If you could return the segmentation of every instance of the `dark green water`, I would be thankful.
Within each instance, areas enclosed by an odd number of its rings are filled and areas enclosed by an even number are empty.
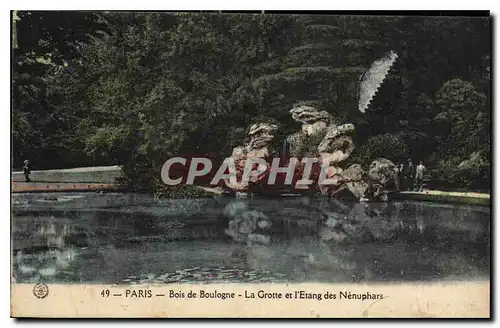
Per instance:
[[[60,193],[56,194],[13,194],[12,237],[12,269],[15,282],[31,282],[131,284],[139,282],[166,283],[189,282],[306,282],[369,282],[489,279],[490,263],[490,207],[464,206],[418,202],[395,202],[387,204],[369,204],[349,203],[321,198],[245,199],[224,198],[214,199],[155,201],[148,196],[133,194]],[[239,215],[237,210],[258,211],[272,220],[272,242],[268,245],[244,245],[236,243],[224,234],[230,218]],[[332,238],[325,239],[325,222],[330,219],[344,222]]]

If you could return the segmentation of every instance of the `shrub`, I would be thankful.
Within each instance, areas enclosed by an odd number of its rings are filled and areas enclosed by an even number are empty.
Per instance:
[[[202,189],[194,185],[182,185],[170,186],[166,185],[161,181],[156,181],[154,188],[154,197],[158,199],[177,199],[196,198],[200,198],[213,197],[213,194]]]
[[[298,158],[302,158],[307,156],[314,157],[319,156],[317,148],[326,135],[326,130],[325,130],[311,136],[303,136],[300,145],[296,151],[294,155],[298,157]]]
[[[490,190],[490,164],[488,159],[482,154],[478,153],[474,153],[469,159],[465,160],[455,157],[445,160],[439,161],[435,169],[431,170],[431,183],[437,186],[441,189],[450,190],[465,190],[488,191]]]
[[[363,165],[367,165],[377,158],[385,158],[397,163],[405,160],[409,154],[406,143],[398,136],[388,133],[382,135],[378,135],[371,137],[362,145],[357,153],[357,157]]]

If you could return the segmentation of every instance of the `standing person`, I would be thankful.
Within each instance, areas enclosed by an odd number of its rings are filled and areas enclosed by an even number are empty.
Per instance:
[[[400,182],[401,180],[401,175],[402,173],[400,169],[400,165],[398,164],[394,166],[395,176],[395,186],[397,191],[399,192],[401,188]]]
[[[400,171],[399,178],[399,182],[400,190],[405,190],[404,181],[404,167],[403,163],[400,163],[399,166],[399,173]]]
[[[23,170],[26,182],[31,182],[31,180],[29,176],[31,173],[31,166],[29,160],[25,160],[24,163]]]
[[[416,172],[415,177],[416,179],[417,191],[422,191],[423,189],[423,182],[424,174],[426,169],[421,160],[416,168]]]
[[[407,190],[413,191],[413,186],[415,174],[415,168],[413,164],[411,159],[408,159],[408,163],[406,169],[405,175],[405,179],[407,184]]]

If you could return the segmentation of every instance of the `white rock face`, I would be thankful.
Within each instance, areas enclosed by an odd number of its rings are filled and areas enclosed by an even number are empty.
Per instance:
[[[273,140],[274,136],[274,132],[279,128],[275,125],[266,123],[258,123],[252,125],[249,132],[250,140],[246,147],[248,151],[257,150],[264,147],[268,145],[269,142]]]
[[[309,106],[298,106],[291,109],[290,112],[294,120],[302,124],[302,133],[309,136],[314,135],[322,131],[332,122],[333,118],[328,112],[324,111],[320,111],[313,107]]]
[[[352,136],[354,133],[355,129],[353,124],[345,124],[337,126],[330,125],[324,138],[318,146],[318,151],[322,159],[322,163],[326,163],[332,165],[337,164],[347,159],[355,149],[354,140],[353,142]]]
[[[309,136],[317,134],[317,133],[322,131],[327,127],[327,123],[323,121],[319,121],[312,124],[303,124],[302,127],[302,131],[305,135]]]
[[[237,179],[236,183],[232,183],[229,179],[223,181],[227,187],[233,190],[240,191],[245,191],[248,189],[249,185],[248,181],[243,181],[240,177],[244,170],[247,158],[266,158],[271,155],[271,151],[269,147],[270,143],[274,138],[274,133],[279,127],[273,124],[263,123],[257,123],[252,125],[251,124],[248,134],[250,140],[243,146],[235,147],[229,160],[234,162],[237,173]],[[251,177],[250,182],[257,182],[262,175],[259,177]]]

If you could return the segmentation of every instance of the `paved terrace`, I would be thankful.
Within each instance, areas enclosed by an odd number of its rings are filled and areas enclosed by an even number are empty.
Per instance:
[[[103,166],[101,167],[90,167],[66,169],[42,170],[33,170],[29,178],[33,181],[29,183],[25,182],[25,178],[22,171],[18,171],[12,172],[12,192],[37,192],[89,191],[112,190],[119,189],[115,182],[115,178],[119,176],[121,171],[120,166]]]

